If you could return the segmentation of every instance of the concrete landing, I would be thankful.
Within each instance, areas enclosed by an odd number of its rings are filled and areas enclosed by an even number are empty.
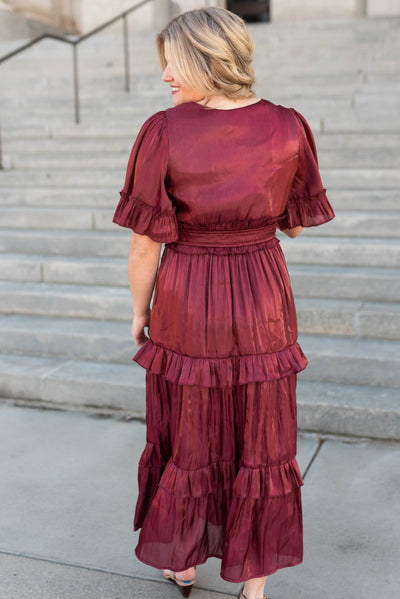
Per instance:
[[[34,409],[14,406],[4,401],[0,406],[0,504],[0,596],[9,599],[123,599],[144,597],[178,599],[178,589],[162,579],[161,572],[139,562],[134,554],[138,533],[131,530],[137,491],[137,466],[145,441],[145,425],[139,421],[102,418],[77,412]],[[268,578],[265,590],[270,599],[306,598],[363,599],[368,596],[390,599],[400,599],[400,580],[396,574],[400,556],[400,541],[398,496],[400,491],[399,461],[400,444],[392,442],[377,442],[299,435],[297,457],[305,483],[302,489],[304,522],[304,562],[297,567],[282,569]],[[208,599],[236,595],[241,586],[224,581],[219,576],[220,560],[212,558],[198,568],[196,586],[190,597]]]

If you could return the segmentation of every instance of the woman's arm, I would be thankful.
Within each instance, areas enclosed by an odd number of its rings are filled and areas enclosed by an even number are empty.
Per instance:
[[[128,260],[128,273],[129,281],[133,303],[133,309],[134,315],[131,328],[133,339],[140,348],[148,338],[144,332],[144,327],[149,326],[150,316],[150,303],[157,275],[162,243],[156,242],[149,237],[145,235],[138,234],[132,231]]]
[[[291,229],[283,229],[282,232],[286,234],[288,236],[292,238],[294,238],[298,236],[302,231],[303,230],[303,226],[298,226]]]

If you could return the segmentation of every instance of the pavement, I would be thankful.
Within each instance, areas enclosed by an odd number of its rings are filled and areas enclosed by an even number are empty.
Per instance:
[[[145,423],[135,420],[126,420],[75,411],[52,410],[13,405],[8,399],[0,403],[0,599],[113,599],[148,598],[179,599],[180,595],[176,587],[163,579],[160,571],[139,562],[134,554],[138,533],[131,530],[137,493],[137,465],[145,443]],[[363,599],[374,597],[381,599],[400,599],[400,512],[398,499],[400,492],[400,446],[398,442],[302,434],[298,436],[298,460],[303,477],[304,562],[296,567],[282,569],[268,577],[265,589],[269,599]],[[198,566],[196,584],[190,598],[221,599],[236,596],[242,585],[229,583],[220,578],[220,559],[210,558],[206,564]]]

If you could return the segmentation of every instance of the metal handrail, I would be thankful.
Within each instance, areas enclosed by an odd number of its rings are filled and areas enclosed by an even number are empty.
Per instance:
[[[80,121],[79,83],[78,68],[78,55],[77,48],[79,44],[118,21],[122,19],[123,23],[123,41],[124,55],[125,77],[125,89],[128,93],[130,89],[129,56],[128,29],[127,16],[142,6],[154,0],[141,0],[141,1],[94,29],[74,39],[49,33],[43,34],[36,38],[22,45],[16,49],[0,57],[0,64],[33,46],[44,39],[51,39],[71,45],[73,50],[73,74],[74,96],[75,122],[79,125]],[[0,133],[0,169],[3,169],[2,159],[1,130]]]

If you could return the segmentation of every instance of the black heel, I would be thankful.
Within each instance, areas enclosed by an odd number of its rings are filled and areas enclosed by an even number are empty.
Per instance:
[[[189,585],[184,587],[179,585],[178,585],[181,591],[183,597],[186,599],[189,597],[192,587],[193,589],[193,584]]]

